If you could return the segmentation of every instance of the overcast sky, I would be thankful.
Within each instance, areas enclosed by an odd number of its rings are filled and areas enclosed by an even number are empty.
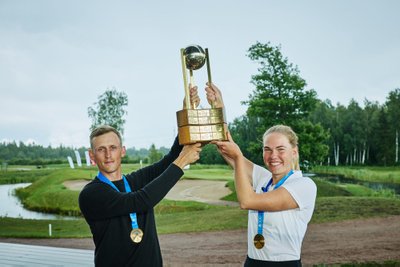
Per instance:
[[[13,140],[55,146],[61,145],[77,147],[88,146],[89,127],[91,123],[86,110],[108,89],[115,88],[128,94],[128,104],[124,140],[126,147],[147,148],[153,143],[158,147],[171,145],[177,132],[175,112],[181,109],[184,93],[179,49],[195,43],[209,49],[213,81],[223,91],[228,122],[244,114],[247,107],[240,104],[252,93],[251,75],[256,74],[258,66],[246,56],[248,48],[257,42],[281,45],[281,53],[300,69],[300,75],[308,84],[307,89],[315,89],[319,98],[346,105],[353,98],[362,105],[364,98],[384,104],[389,92],[400,87],[400,1],[354,1],[348,0],[314,1],[273,1],[263,0],[241,1],[230,0],[176,1],[56,1],[0,0],[0,142]],[[195,80],[199,87],[204,108],[208,108],[204,91],[206,74],[204,69],[195,72]]]

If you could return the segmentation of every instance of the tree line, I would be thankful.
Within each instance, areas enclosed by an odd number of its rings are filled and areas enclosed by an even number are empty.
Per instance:
[[[385,103],[381,104],[365,99],[363,107],[352,99],[347,106],[339,104],[333,105],[330,100],[323,101],[317,98],[315,90],[306,88],[306,82],[300,75],[299,69],[287,60],[280,51],[280,46],[273,46],[269,43],[265,44],[257,43],[249,48],[248,53],[249,58],[259,64],[258,73],[252,76],[251,81],[255,88],[247,101],[242,102],[248,106],[246,114],[239,118],[235,119],[229,128],[234,139],[242,149],[244,154],[253,161],[262,164],[262,136],[266,129],[276,124],[285,124],[291,126],[299,136],[300,163],[305,167],[316,164],[337,165],[399,165],[400,98],[400,88],[395,89],[389,93]]]
[[[363,106],[352,99],[347,107],[340,104],[334,105],[328,100],[318,102],[315,109],[310,115],[310,120],[323,126],[324,128],[329,130],[329,138],[326,143],[329,147],[329,155],[322,163],[334,165],[399,165],[399,141],[400,119],[400,87],[390,92],[386,99],[385,103],[381,104],[365,99]]]
[[[26,144],[22,142],[14,142],[5,143],[7,142],[0,143],[0,163],[12,165],[34,165],[41,167],[51,164],[68,164],[67,157],[71,157],[76,162],[75,151],[78,151],[83,161],[85,160],[85,151],[89,150],[85,147],[76,148],[63,146],[55,147],[48,146],[46,147],[36,144]],[[164,154],[168,153],[168,149],[164,147],[156,148],[153,143],[148,150],[147,148],[136,149],[135,147],[127,148],[127,154],[123,159],[123,163],[139,163],[141,160],[143,164],[152,163],[159,160]]]
[[[385,103],[381,104],[364,99],[363,107],[352,98],[347,106],[340,104],[333,105],[330,100],[318,100],[314,108],[306,118],[307,123],[302,125],[290,124],[299,135],[301,163],[305,165],[348,165],[391,166],[400,165],[399,160],[400,153],[399,148],[400,113],[400,88],[390,91]],[[244,114],[241,118],[236,118],[229,128],[236,141],[242,149],[245,155],[262,165],[261,157],[262,135],[257,129],[259,124],[259,119]]]
[[[290,125],[299,137],[300,163],[304,169],[315,164],[335,165],[399,165],[400,98],[400,89],[397,88],[390,92],[383,104],[365,99],[363,106],[353,100],[346,106],[339,104],[333,105],[330,100],[321,100],[317,98],[317,92],[313,89],[308,89],[306,81],[300,76],[300,72],[297,66],[290,63],[288,59],[282,55],[280,46],[273,46],[269,42],[265,44],[257,42],[248,49],[247,56],[258,65],[258,72],[250,78],[254,88],[248,99],[241,103],[248,107],[245,114],[235,119],[228,126],[234,140],[240,147],[244,155],[255,163],[262,164],[262,135],[270,127],[277,124]],[[113,126],[123,134],[125,121],[124,117],[128,103],[127,95],[113,88],[100,95],[94,106],[88,108],[88,115],[92,120],[91,129],[101,124],[108,124]],[[23,160],[33,163],[42,160],[51,163],[57,163],[64,160],[68,156],[73,156],[74,149],[63,147],[55,148],[11,143],[9,144],[0,144],[0,160],[6,161],[12,164],[24,164]],[[160,159],[169,150],[163,147],[158,149],[153,145],[148,149],[127,149],[127,156],[122,161],[127,162],[137,162],[152,163]],[[224,161],[213,145],[208,145],[203,148],[199,162],[203,164],[223,164]],[[81,148],[77,150],[83,153],[86,148]]]

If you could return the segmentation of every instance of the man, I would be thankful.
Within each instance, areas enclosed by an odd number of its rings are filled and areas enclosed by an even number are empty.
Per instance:
[[[156,163],[126,175],[122,175],[121,164],[121,158],[126,155],[126,150],[122,143],[120,132],[109,126],[103,125],[93,130],[90,136],[91,148],[89,152],[90,158],[97,164],[99,171],[95,179],[85,186],[79,196],[79,206],[86,220],[90,227],[95,245],[95,266],[162,266],[162,258],[156,228],[153,207],[162,200],[183,174],[183,167],[198,160],[201,149],[200,144],[187,145],[183,147],[179,145],[177,137],[169,153]],[[191,99],[198,105],[197,88],[191,88]]]

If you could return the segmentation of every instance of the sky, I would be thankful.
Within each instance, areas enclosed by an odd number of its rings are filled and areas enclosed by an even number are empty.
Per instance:
[[[50,146],[88,147],[91,121],[87,111],[106,90],[114,89],[127,93],[128,103],[124,137],[125,147],[148,148],[152,145],[170,147],[177,133],[176,112],[182,109],[184,93],[180,54],[180,49],[195,44],[209,49],[212,78],[223,94],[228,122],[244,114],[248,108],[240,103],[247,100],[255,87],[249,82],[259,66],[248,58],[247,49],[257,42],[280,46],[283,56],[300,70],[300,76],[307,81],[307,90],[314,89],[321,100],[329,99],[332,103],[346,105],[354,98],[361,106],[365,98],[383,104],[389,92],[400,86],[400,1],[350,0],[312,1],[228,0],[114,1],[0,0],[0,143],[13,141]],[[209,108],[204,90],[207,77],[205,67],[193,73],[203,108]]]

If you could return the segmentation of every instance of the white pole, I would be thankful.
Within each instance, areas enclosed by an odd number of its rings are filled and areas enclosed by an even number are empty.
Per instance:
[[[398,157],[399,143],[398,139],[399,139],[398,131],[396,129],[396,141],[395,139],[396,144],[395,147],[396,145],[395,150],[395,163],[399,162],[398,161]]]
[[[52,234],[52,226],[53,225],[49,224],[49,235],[51,238]]]
[[[79,151],[76,150],[74,151],[75,153],[77,164],[80,168],[82,165],[81,157],[80,156]]]
[[[89,168],[91,164],[89,153],[89,151],[85,151],[86,164]]]
[[[72,159],[69,155],[67,158],[70,166],[70,168],[74,169],[74,164]]]

